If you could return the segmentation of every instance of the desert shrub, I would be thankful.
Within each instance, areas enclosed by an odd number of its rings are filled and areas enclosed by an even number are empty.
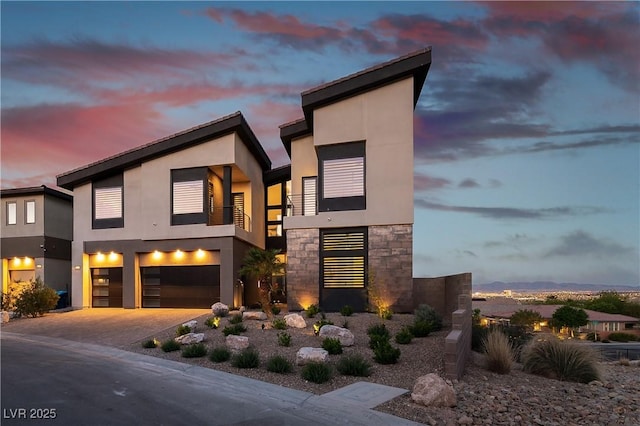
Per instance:
[[[387,340],[391,337],[389,331],[383,323],[378,323],[380,324],[375,324],[371,326],[367,329],[367,334],[370,338],[373,335],[382,336],[386,338]]]
[[[557,339],[533,341],[524,347],[522,353],[523,370],[527,372],[559,380],[586,383],[600,379],[600,372],[598,368],[598,355],[587,346],[578,343],[562,342]]]
[[[625,357],[623,357],[618,360],[618,364],[624,366],[630,366],[631,364],[629,359]]]
[[[256,349],[252,347],[249,347],[244,349],[240,352],[232,356],[231,361],[232,366],[243,369],[248,368],[257,368],[260,362],[259,358],[259,354]]]
[[[58,294],[54,289],[46,287],[41,278],[39,276],[23,288],[22,292],[17,296],[14,302],[16,313],[20,316],[26,316],[35,317],[44,315],[47,312],[55,308],[59,298]]]
[[[414,324],[410,326],[410,330],[413,336],[417,338],[426,337],[430,334],[433,329],[433,323],[426,321],[422,320],[414,321]]]
[[[235,314],[229,318],[229,323],[233,325],[242,323],[243,319],[243,315],[241,314]]]
[[[486,365],[488,370],[500,374],[506,374],[510,372],[514,360],[514,356],[512,346],[507,335],[498,330],[491,330],[487,335],[483,342],[484,351],[486,355]]]
[[[236,335],[240,335],[241,333],[246,331],[247,329],[243,324],[239,323],[225,327],[223,330],[223,335],[227,336],[231,334]]]
[[[320,311],[318,307],[314,304],[313,304],[308,307],[307,308],[305,311],[307,318],[314,318]]]
[[[272,306],[271,309],[272,314],[277,315],[281,312],[281,308],[280,308],[276,306]]]
[[[322,342],[322,348],[326,350],[330,355],[337,355],[342,353],[343,351],[342,345],[339,339],[335,338],[327,337]]]
[[[268,359],[266,367],[268,371],[277,373],[282,374],[290,373],[293,369],[292,363],[284,357],[279,355],[277,355]]]
[[[349,316],[353,315],[354,311],[353,307],[352,307],[349,305],[344,305],[340,310],[341,315],[344,316]]]
[[[188,345],[182,348],[181,356],[187,358],[195,358],[202,357],[206,356],[207,352],[207,348],[204,344],[200,343],[195,343],[197,344]]]
[[[413,337],[413,335],[409,329],[408,327],[404,327],[395,335],[395,339],[396,343],[401,344],[408,344],[412,341]]]
[[[177,327],[176,332],[176,336],[181,336],[187,334],[191,332],[191,328],[189,326],[185,325],[181,325]]]
[[[343,323],[342,324],[342,328],[348,329],[349,328],[349,324],[348,320],[345,319]]]
[[[209,360],[216,363],[225,362],[231,358],[231,351],[227,347],[223,346],[219,346],[212,349],[209,355]]]
[[[477,324],[472,324],[472,350],[478,352],[483,352],[483,342],[487,335],[489,330],[488,328]]]
[[[180,350],[181,346],[181,344],[177,342],[173,339],[169,339],[162,343],[161,347],[162,351],[166,352],[170,352]]]
[[[414,322],[424,321],[431,322],[432,327],[432,331],[438,331],[442,329],[442,317],[436,312],[434,308],[426,304],[420,304],[417,309],[414,310]]]
[[[278,338],[278,343],[280,346],[289,347],[291,343],[291,335],[288,333],[284,332],[280,332],[276,334]]]
[[[393,316],[393,312],[390,308],[386,307],[381,307],[383,308],[378,309],[378,316],[383,320],[391,320]]]
[[[362,356],[358,355],[351,355],[341,358],[338,362],[336,366],[339,373],[343,375],[353,376],[360,377],[366,377],[370,376],[371,372],[371,366],[369,362],[365,360]]]
[[[326,382],[330,380],[332,375],[331,367],[325,363],[315,362],[311,362],[305,365],[304,365],[301,371],[301,374],[304,379],[311,382],[320,384]]]
[[[390,338],[389,336],[372,334],[374,335],[369,335],[369,348],[374,349],[380,344],[389,343]]]
[[[314,323],[313,327],[314,329],[314,334],[318,335],[321,328],[325,325],[334,325],[333,322],[324,318]]]
[[[155,339],[150,339],[143,342],[142,343],[142,347],[145,348],[155,348],[157,347],[159,342]]]
[[[401,353],[400,349],[393,347],[388,340],[384,341],[380,341],[373,350],[374,352],[374,359],[377,363],[382,364],[393,364],[397,363]]]
[[[622,332],[613,332],[608,335],[608,339],[611,341],[622,342],[627,342],[634,341],[638,340],[638,339],[634,334]]]
[[[205,325],[206,326],[213,329],[217,329],[219,326],[220,321],[220,317],[216,316],[212,317],[210,317],[206,319],[204,323]]]
[[[272,327],[275,329],[281,330],[285,330],[287,327],[286,321],[282,318],[277,318],[272,321]]]

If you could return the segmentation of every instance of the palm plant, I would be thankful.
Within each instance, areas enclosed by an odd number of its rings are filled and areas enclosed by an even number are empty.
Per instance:
[[[278,290],[278,283],[272,280],[273,275],[283,272],[284,266],[278,257],[280,250],[272,249],[268,250],[264,250],[257,248],[253,248],[248,251],[243,260],[243,265],[239,272],[242,275],[254,277],[257,281],[259,298],[263,310],[269,318],[273,318],[271,295],[272,292]]]

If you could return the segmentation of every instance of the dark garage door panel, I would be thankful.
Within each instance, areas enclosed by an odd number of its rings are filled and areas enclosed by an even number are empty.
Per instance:
[[[208,265],[206,266],[172,266],[146,267],[142,268],[143,300],[143,307],[184,308],[208,308],[214,303],[220,300],[220,265]]]

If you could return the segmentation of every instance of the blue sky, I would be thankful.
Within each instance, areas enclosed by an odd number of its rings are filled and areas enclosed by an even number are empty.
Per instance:
[[[302,91],[430,45],[433,63],[415,112],[415,185],[414,276],[435,276],[470,271],[475,282],[551,280],[561,282],[638,285],[640,281],[640,48],[640,2],[631,2],[173,2],[1,2],[2,188],[55,184],[55,175],[239,110],[245,116],[277,167],[289,162],[280,140],[278,126],[301,116],[300,95]]]

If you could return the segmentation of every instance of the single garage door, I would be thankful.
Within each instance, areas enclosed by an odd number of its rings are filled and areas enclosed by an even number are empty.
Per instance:
[[[182,308],[208,308],[214,303],[220,300],[220,265],[207,265],[205,266],[158,266],[141,268],[143,299],[142,303],[143,307]]]

